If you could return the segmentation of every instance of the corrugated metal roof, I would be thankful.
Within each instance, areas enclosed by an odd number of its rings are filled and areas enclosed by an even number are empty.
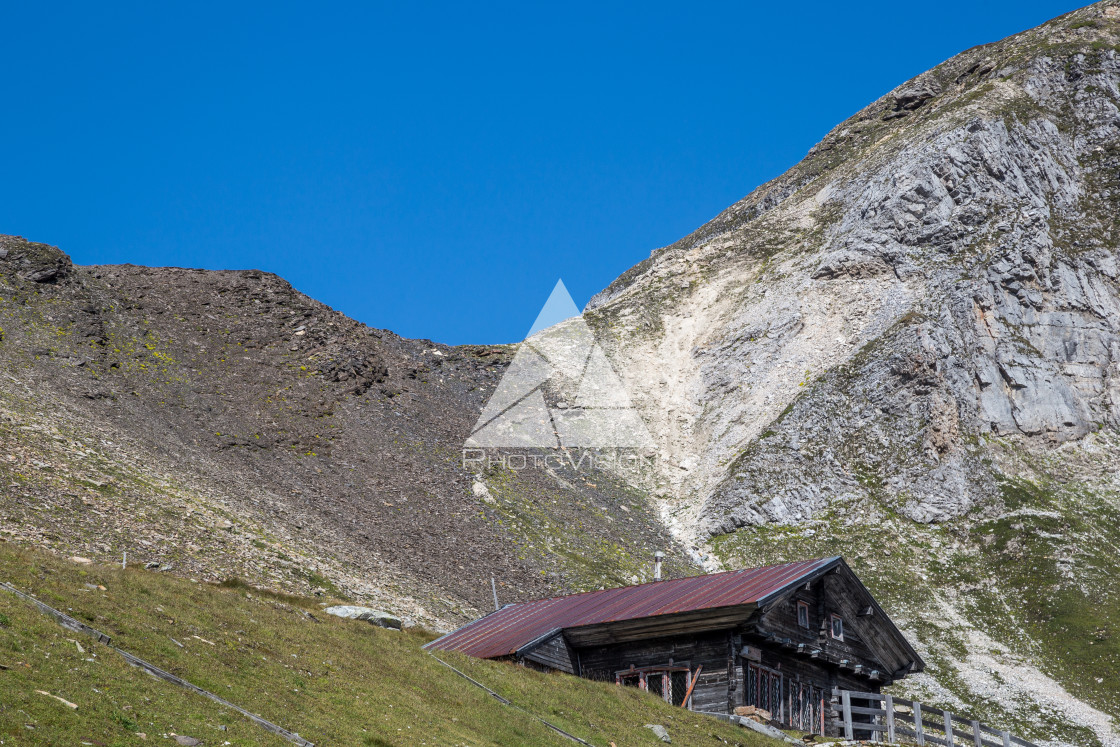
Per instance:
[[[479,658],[494,658],[512,655],[521,647],[554,630],[741,605],[757,604],[804,578],[840,561],[839,556],[644,584],[534,601],[508,606],[429,643],[425,648],[457,651]]]

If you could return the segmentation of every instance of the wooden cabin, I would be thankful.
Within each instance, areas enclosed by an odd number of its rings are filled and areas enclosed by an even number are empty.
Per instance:
[[[555,671],[642,688],[674,704],[700,711],[729,714],[738,706],[753,705],[769,711],[777,724],[821,734],[832,733],[827,713],[832,688],[877,693],[881,687],[924,668],[923,661],[840,556],[786,564],[663,581],[509,605],[426,645],[429,650],[451,650],[482,658],[512,660],[547,671]]]

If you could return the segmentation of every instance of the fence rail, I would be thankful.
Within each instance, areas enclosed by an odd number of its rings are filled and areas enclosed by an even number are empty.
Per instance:
[[[901,737],[920,745],[940,745],[944,747],[1038,747],[1024,739],[951,712],[923,705],[919,702],[884,694],[848,691],[835,689],[833,693],[833,727],[842,732],[845,739],[865,739],[875,742],[897,743]]]

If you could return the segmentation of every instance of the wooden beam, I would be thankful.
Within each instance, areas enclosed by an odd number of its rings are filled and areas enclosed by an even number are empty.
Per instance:
[[[691,681],[681,705],[682,708],[688,708],[688,704],[703,668],[703,665],[699,665],[695,674],[690,676]]]
[[[852,714],[850,700],[850,693],[846,690],[841,692],[842,708],[845,738],[845,740],[854,740],[852,724]]]
[[[887,742],[893,745],[896,741],[893,696],[889,694],[885,694],[885,714],[887,730]]]

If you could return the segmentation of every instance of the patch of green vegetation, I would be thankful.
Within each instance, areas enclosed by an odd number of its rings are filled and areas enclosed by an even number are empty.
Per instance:
[[[114,637],[112,643],[319,744],[418,745],[566,745],[571,743],[520,709],[506,707],[419,649],[434,636],[423,630],[392,631],[307,610],[313,599],[299,605],[239,588],[190,583],[161,574],[96,565],[80,568],[53,556],[0,545],[0,564],[5,580],[60,607],[87,613],[93,624]],[[286,745],[284,741],[212,701],[148,676],[100,643],[77,637],[15,596],[0,593],[0,608],[12,622],[0,632],[0,683],[0,739],[8,744],[145,744],[171,733],[202,738],[207,744]],[[534,714],[599,746],[659,744],[643,724],[666,724],[676,745],[737,744],[746,747],[765,747],[777,743],[734,726],[671,706],[642,691],[452,654],[440,654],[444,660]],[[88,592],[85,582],[105,585],[105,592]],[[75,711],[39,690],[77,704]]]

